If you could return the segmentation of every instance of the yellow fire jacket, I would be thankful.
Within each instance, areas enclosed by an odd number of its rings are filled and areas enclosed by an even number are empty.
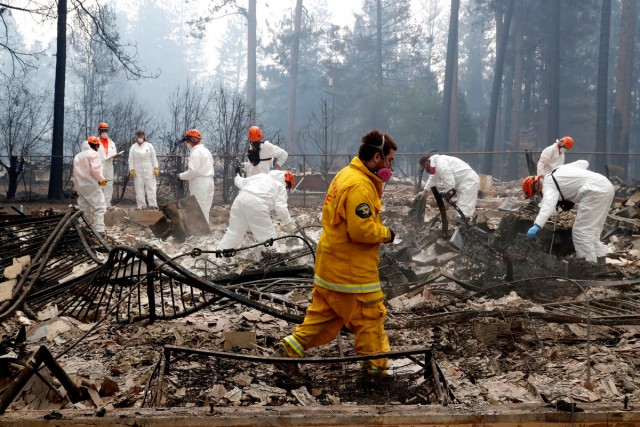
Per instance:
[[[325,199],[322,217],[323,232],[320,237],[317,249],[315,269],[315,284],[323,288],[343,293],[367,293],[381,290],[378,272],[380,243],[389,241],[391,237],[390,229],[382,225],[380,214],[381,208],[382,182],[378,177],[368,170],[359,158],[355,157],[348,166],[342,169],[335,177],[331,183]]]

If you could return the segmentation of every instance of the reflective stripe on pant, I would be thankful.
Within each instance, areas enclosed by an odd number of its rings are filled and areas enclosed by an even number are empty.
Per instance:
[[[391,351],[384,327],[384,322],[386,318],[386,309],[384,305],[384,295],[382,291],[363,294],[340,293],[322,288],[314,285],[312,295],[312,302],[301,325],[297,325],[293,334],[284,338],[285,347],[290,356],[295,357],[303,356],[305,350],[328,343],[336,337],[344,324],[355,336],[355,349],[357,353],[366,355]],[[388,358],[371,360],[374,366],[381,370],[387,369]]]

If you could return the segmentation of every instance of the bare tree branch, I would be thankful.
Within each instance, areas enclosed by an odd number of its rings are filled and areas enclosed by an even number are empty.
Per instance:
[[[0,106],[0,155],[8,159],[10,163],[0,162],[8,170],[9,183],[7,190],[7,198],[11,199],[15,196],[20,175],[22,174],[27,160],[41,149],[43,138],[51,131],[51,115],[46,102],[49,91],[36,86],[32,91],[26,89],[33,86],[32,78],[26,73],[19,75],[5,78],[0,83],[1,98],[5,101]],[[28,163],[34,165],[33,161]]]
[[[199,17],[199,18],[187,21],[187,24],[191,26],[192,28],[191,36],[198,38],[203,38],[207,23],[233,15],[240,15],[246,17],[248,16],[248,11],[246,7],[239,6],[235,0],[220,0],[217,2],[213,2],[209,7],[209,15]],[[221,15],[217,15],[220,11],[224,11]]]
[[[32,14],[39,14],[47,17],[51,17],[50,11],[52,6],[47,6],[41,5],[38,7],[32,9],[28,9],[15,6],[3,3],[0,3],[0,15],[4,13],[5,9],[11,10],[15,10],[25,12]]]
[[[84,12],[84,16],[88,17],[91,21],[95,30],[95,33],[105,45],[113,54],[117,60],[122,66],[128,79],[133,80],[148,78],[157,78],[160,74],[147,73],[147,70],[137,62],[137,45],[134,43],[122,43],[118,34],[111,29],[105,26],[105,17],[108,12],[106,7],[97,4],[95,12],[86,7],[82,0],[75,0],[73,3],[75,7]],[[128,49],[133,49],[133,53],[129,53]],[[89,30],[88,26],[85,26],[85,30]]]
[[[19,66],[22,72],[26,72],[29,69],[34,67],[28,60],[28,58],[34,58],[38,57],[34,54],[17,50],[11,47],[9,33],[9,26],[6,21],[5,12],[8,9],[0,9],[0,20],[4,29],[4,35],[3,40],[0,40],[0,49],[6,50],[10,55],[12,63],[12,75],[15,75],[16,67]]]

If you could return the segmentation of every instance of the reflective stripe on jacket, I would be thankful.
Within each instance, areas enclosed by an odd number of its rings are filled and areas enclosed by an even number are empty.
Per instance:
[[[322,217],[323,231],[318,243],[315,270],[315,284],[320,287],[338,292],[351,293],[366,293],[381,290],[378,272],[380,243],[388,241],[391,236],[389,228],[382,225],[380,214],[382,209],[381,199],[382,191],[382,181],[365,167],[360,159],[356,157],[338,173],[331,183],[325,199]]]

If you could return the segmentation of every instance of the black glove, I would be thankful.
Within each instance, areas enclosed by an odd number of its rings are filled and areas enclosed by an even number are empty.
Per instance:
[[[389,227],[389,231],[391,235],[391,239],[384,243],[392,243],[394,241],[395,237],[395,232],[390,228]]]
[[[238,175],[242,175],[242,167],[239,165],[237,165],[235,170],[235,174]]]

